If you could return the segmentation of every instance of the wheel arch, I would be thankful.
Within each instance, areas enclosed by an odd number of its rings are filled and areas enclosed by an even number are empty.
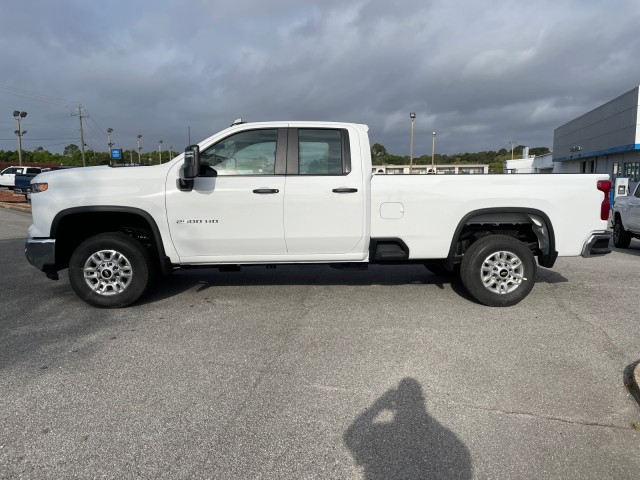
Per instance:
[[[545,267],[552,267],[558,255],[555,249],[555,236],[553,226],[548,216],[543,212],[537,209],[513,207],[501,208],[489,208],[474,210],[466,214],[459,222],[452,239],[447,260],[447,268],[452,268],[455,263],[459,262],[465,250],[481,236],[474,238],[472,233],[469,238],[473,241],[466,242],[465,236],[474,231],[485,231],[490,233],[507,235],[517,237],[508,233],[508,228],[518,225],[530,225],[531,232],[535,235],[539,250],[538,257],[538,263]]]
[[[72,252],[82,241],[96,234],[117,231],[125,233],[135,237],[152,250],[153,259],[156,256],[163,274],[170,270],[170,261],[166,255],[159,228],[154,218],[146,211],[135,207],[117,206],[87,206],[85,207],[74,207],[60,211],[53,219],[50,230],[50,238],[56,239],[56,268],[61,269],[67,266]],[[148,237],[144,233],[148,231]]]
[[[619,219],[622,224],[622,216],[620,212],[621,211],[614,211],[613,214],[613,223],[615,223],[615,220]]]

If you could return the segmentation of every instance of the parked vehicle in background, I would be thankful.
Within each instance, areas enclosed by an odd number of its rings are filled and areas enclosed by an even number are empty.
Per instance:
[[[640,183],[638,183],[632,195],[621,195],[617,197],[614,202],[612,219],[613,227],[613,242],[615,247],[620,248],[627,248],[630,244],[632,238],[640,238]]]
[[[31,183],[32,179],[36,177],[40,172],[36,173],[31,173],[15,174],[14,194],[23,194],[28,201],[28,195],[31,191]]]
[[[19,194],[23,194],[27,200],[30,200],[31,187],[31,183],[34,178],[40,173],[65,169],[70,168],[74,168],[69,166],[56,166],[52,167],[48,167],[40,169],[28,168],[26,173],[20,174],[19,173],[15,175],[15,182],[14,193]],[[39,172],[33,172],[30,170],[42,170]]]
[[[369,264],[417,263],[454,273],[459,267],[462,283],[476,300],[490,306],[512,306],[526,297],[535,284],[537,264],[551,269],[558,256],[589,256],[609,253],[610,176],[602,174],[546,175],[373,175],[367,126],[348,123],[314,122],[289,122],[235,123],[228,129],[186,149],[185,153],[164,164],[140,168],[92,167],[39,175],[32,183],[32,218],[25,250],[28,261],[55,280],[59,271],[68,267],[71,286],[82,300],[99,307],[124,307],[134,302],[145,292],[156,272],[170,273],[174,269],[207,266],[234,270],[243,265],[326,264],[343,268],[365,268]]]
[[[14,189],[15,183],[15,176],[18,174],[32,174],[34,175],[39,173],[43,170],[37,167],[17,166],[11,166],[3,170],[0,174],[0,186],[4,187],[8,187],[10,189]]]

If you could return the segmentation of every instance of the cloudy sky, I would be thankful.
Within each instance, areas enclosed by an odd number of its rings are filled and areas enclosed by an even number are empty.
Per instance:
[[[157,150],[159,141],[180,151],[188,144],[188,128],[194,142],[228,126],[237,117],[250,121],[285,120],[332,120],[369,124],[372,143],[381,143],[392,153],[405,155],[409,153],[410,112],[415,111],[415,156],[431,153],[431,131],[437,131],[436,151],[443,153],[508,149],[510,140],[529,146],[553,146],[553,129],[640,84],[640,2],[636,0],[350,0],[297,1],[291,0],[159,0],[153,1],[23,0],[5,3],[0,20],[0,149],[16,150],[14,109],[26,111],[24,145],[28,149],[40,146],[58,152],[70,143],[79,144],[79,119],[71,115],[80,103],[85,109],[85,143],[98,150],[107,150],[106,128],[114,128],[113,141],[118,147],[133,148],[137,133],[142,134],[142,150]]]

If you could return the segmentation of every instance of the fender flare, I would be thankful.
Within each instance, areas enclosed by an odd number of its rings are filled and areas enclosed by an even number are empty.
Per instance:
[[[155,220],[147,211],[135,207],[117,206],[104,205],[100,206],[92,206],[74,207],[62,210],[56,214],[51,224],[50,231],[50,238],[56,238],[60,222],[65,218],[72,215],[84,213],[126,213],[136,215],[144,219],[149,225],[153,234],[162,272],[167,273],[171,271],[171,263],[166,255],[160,231]]]
[[[553,226],[548,216],[543,212],[539,210],[530,208],[510,207],[500,207],[496,208],[487,208],[475,210],[468,213],[460,220],[452,238],[449,253],[446,262],[448,268],[452,269],[455,262],[458,240],[464,228],[473,217],[495,215],[499,217],[502,214],[512,215],[517,214],[528,216],[534,226],[533,230],[538,238],[540,244],[543,248],[543,254],[538,256],[538,262],[541,266],[550,268],[554,264],[558,254],[555,248],[555,236]],[[542,220],[543,225],[539,225],[533,217],[537,217]]]

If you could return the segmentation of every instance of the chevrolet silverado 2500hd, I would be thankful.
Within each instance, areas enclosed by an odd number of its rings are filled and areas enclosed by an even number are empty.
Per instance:
[[[141,297],[155,272],[168,273],[177,268],[198,266],[235,267],[244,265],[313,264],[421,263],[434,270],[460,271],[462,283],[476,300],[490,306],[510,306],[524,299],[535,284],[537,264],[552,268],[557,256],[587,256],[610,253],[607,226],[610,182],[607,175],[373,175],[367,126],[355,124],[318,122],[235,123],[229,128],[206,139],[166,164],[142,167],[91,167],[38,175],[32,185],[32,220],[25,248],[28,261],[55,280],[59,270],[67,268],[72,289],[87,303],[101,307],[124,307]]]

